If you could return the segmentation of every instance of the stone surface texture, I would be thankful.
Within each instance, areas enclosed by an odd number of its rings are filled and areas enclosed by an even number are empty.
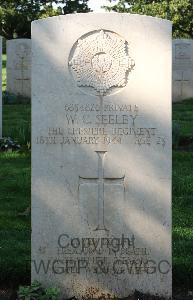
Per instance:
[[[172,97],[174,102],[180,101],[185,99],[188,98],[193,97],[193,40],[189,39],[176,39],[174,40],[173,41],[173,97]]]
[[[0,139],[2,136],[2,38],[0,35]]]
[[[31,39],[14,39],[12,40],[8,40],[6,45],[7,49],[7,91],[12,94],[19,96],[27,97],[30,98],[31,96]]]
[[[36,279],[47,285],[59,286],[65,298],[75,297],[79,299],[110,299],[114,297],[122,298],[133,294],[136,290],[144,294],[156,295],[167,298],[171,297],[171,76],[171,56],[172,52],[171,33],[171,22],[164,20],[145,16],[111,13],[96,14],[95,13],[60,16],[32,22],[32,280]]]

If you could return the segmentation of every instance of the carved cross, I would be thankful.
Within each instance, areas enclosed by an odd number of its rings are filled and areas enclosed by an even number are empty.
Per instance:
[[[81,184],[89,183],[98,185],[98,224],[96,229],[94,230],[104,230],[109,231],[106,229],[105,222],[105,211],[104,207],[105,202],[104,195],[104,188],[105,184],[120,184],[124,186],[124,181],[125,175],[121,177],[117,178],[111,177],[113,178],[105,177],[104,176],[104,159],[107,152],[108,151],[95,151],[98,156],[98,177],[88,178],[79,176],[79,188]],[[124,194],[125,192],[125,187],[124,189]]]
[[[183,97],[183,91],[184,87],[188,84],[186,83],[190,83],[190,81],[184,78],[184,73],[182,70],[181,77],[180,79],[176,79],[175,82],[180,84],[180,95],[178,96]]]
[[[28,68],[27,67],[24,62],[24,57],[21,57],[21,64],[19,65],[19,69],[21,69],[21,78],[17,78],[14,80],[22,82],[21,83],[21,94],[23,94],[24,90],[24,81],[29,81],[29,78],[25,78],[24,74],[24,70]]]

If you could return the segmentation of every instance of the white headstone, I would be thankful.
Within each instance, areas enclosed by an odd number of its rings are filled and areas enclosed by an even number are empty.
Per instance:
[[[180,101],[184,99],[193,97],[193,40],[189,39],[177,39],[173,40],[173,101]]]
[[[2,37],[0,37],[0,139],[2,136]]]
[[[7,43],[7,91],[12,94],[19,95],[30,98],[31,96],[31,39],[15,39],[13,40],[8,40]]]
[[[67,299],[74,296],[78,299],[108,299],[115,296],[120,298],[133,294],[135,290],[147,294],[171,297],[171,49],[171,23],[165,20],[144,16],[124,14],[98,14],[91,13],[60,16],[32,22],[32,125],[33,129],[32,174],[32,280],[36,279],[45,284],[59,286]]]

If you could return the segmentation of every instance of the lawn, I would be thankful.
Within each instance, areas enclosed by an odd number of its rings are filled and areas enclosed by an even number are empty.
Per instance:
[[[30,232],[31,228],[30,221],[30,213],[26,213],[30,205],[30,172],[31,165],[30,152],[25,151],[22,153],[0,153],[0,226],[0,270],[4,271],[0,273],[0,283],[5,284],[16,285],[23,282],[29,282],[30,278],[30,266],[29,262],[30,256]],[[15,138],[20,144],[24,144],[30,140],[29,129],[30,131],[30,109],[29,105],[4,105],[3,110],[3,136],[10,136]]]
[[[26,145],[31,139],[31,120],[30,122],[31,114],[31,108],[29,104],[22,104],[24,105],[19,104],[15,104],[13,105],[4,105],[3,108],[3,136],[6,137],[12,137],[22,145]]]
[[[20,283],[30,283],[30,261],[31,235],[31,224],[29,208],[31,199],[30,194],[30,186],[31,162],[30,151],[21,153],[0,153],[0,229],[0,284],[8,286],[16,286]],[[3,137],[13,137],[19,144],[26,145],[30,140],[31,123],[30,118],[31,110],[30,105],[25,104],[21,105],[3,105]],[[6,89],[6,55],[3,55],[3,72],[2,76],[3,82],[3,93]]]
[[[184,285],[189,288],[193,288],[193,151],[183,151],[175,150],[173,153],[173,221],[173,278],[175,286],[179,286]],[[193,99],[191,100],[187,100],[173,105],[173,120],[179,124],[180,128],[180,134],[181,138],[193,136]]]
[[[29,282],[30,278],[30,266],[29,262],[30,256],[30,214],[24,214],[26,210],[30,205],[30,155],[28,154],[6,153],[8,154],[0,154],[0,180],[1,184],[0,193],[0,271],[0,281],[1,285],[16,285],[19,283]]]

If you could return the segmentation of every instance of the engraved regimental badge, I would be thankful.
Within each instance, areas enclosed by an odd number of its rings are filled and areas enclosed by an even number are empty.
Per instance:
[[[125,40],[117,34],[113,32],[105,30],[97,30],[89,33],[83,36],[76,42],[72,48],[69,59],[69,67],[76,82],[78,87],[82,88],[85,92],[93,95],[104,96],[115,92],[126,86],[128,80],[128,76],[135,64],[133,59],[130,58],[129,53],[128,44],[126,40]]]

